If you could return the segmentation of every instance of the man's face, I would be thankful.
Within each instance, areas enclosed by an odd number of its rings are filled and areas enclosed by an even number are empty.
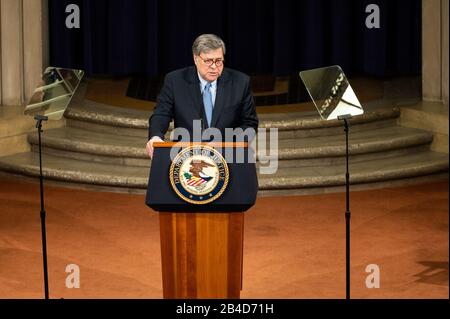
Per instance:
[[[223,70],[223,60],[224,60],[222,47],[218,49],[213,50],[206,53],[202,53],[198,56],[194,55],[194,62],[196,66],[198,72],[203,79],[209,82],[215,81],[221,74]]]

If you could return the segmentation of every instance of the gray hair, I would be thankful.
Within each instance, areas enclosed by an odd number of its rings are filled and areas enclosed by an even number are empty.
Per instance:
[[[218,50],[216,49],[222,48],[224,56],[225,54],[225,45],[222,39],[219,37],[213,34],[202,34],[196,38],[193,44],[192,49],[193,54],[197,56],[201,53],[206,53],[213,50]]]

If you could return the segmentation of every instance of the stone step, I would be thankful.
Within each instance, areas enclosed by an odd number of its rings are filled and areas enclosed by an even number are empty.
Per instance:
[[[152,111],[144,111],[114,107],[87,100],[79,100],[68,108],[65,113],[65,117],[67,120],[67,126],[86,130],[112,134],[132,136],[138,136],[147,138],[148,132],[148,120]],[[298,112],[296,113],[282,113],[260,114],[260,128],[266,129],[277,128],[279,132],[279,138],[291,138],[313,136],[319,136],[339,134],[342,131],[343,123],[337,120],[327,121],[322,120],[315,112]],[[399,108],[395,107],[382,107],[369,110],[363,115],[356,117],[349,121],[353,131],[357,131],[365,129],[364,125],[369,125],[368,129],[392,125],[397,119],[399,115]]]
[[[151,163],[151,160],[147,158],[138,158],[122,157],[95,155],[86,153],[82,153],[62,150],[53,148],[43,147],[42,150],[43,154],[47,154],[64,158],[76,159],[84,161],[89,161],[99,163],[104,163],[127,166],[150,167]],[[429,144],[422,144],[424,145],[412,146],[407,148],[388,150],[381,152],[363,154],[351,155],[348,157],[354,162],[362,162],[370,160],[402,156],[406,156],[429,150]],[[345,156],[332,157],[326,156],[325,157],[315,158],[303,158],[279,160],[276,165],[280,168],[304,167],[305,166],[311,167],[325,165],[339,165],[345,163]],[[256,163],[257,167],[266,167],[273,164],[266,161],[262,163],[258,162]],[[34,143],[30,149],[34,152],[38,152],[38,146]]]
[[[104,133],[92,132],[70,127],[44,131],[42,135],[42,144],[44,153],[67,158],[72,158],[86,161],[101,162],[113,164],[149,167],[150,163],[145,148],[146,139],[131,136],[111,135]],[[351,132],[349,139],[349,153],[356,161],[358,156],[365,155],[361,160],[369,160],[373,158],[389,157],[417,152],[417,147],[431,143],[433,134],[415,129],[392,126],[378,129],[356,132]],[[264,159],[275,160],[277,155],[280,162],[289,161],[289,164],[282,164],[281,167],[293,167],[319,165],[324,161],[329,163],[332,158],[345,156],[345,137],[342,131],[340,135],[278,140],[277,150],[274,146],[269,150],[270,145],[267,146],[268,153],[264,152]],[[37,151],[38,137],[37,132],[29,133],[28,139],[32,146],[32,151]],[[413,148],[407,152],[403,150]]]
[[[147,111],[138,110],[130,108],[123,108],[107,105],[84,99],[78,99],[73,101],[64,113],[64,117],[67,119],[72,119],[92,123],[107,125],[117,127],[124,127],[138,129],[148,129],[148,120],[152,112],[151,110]]]
[[[369,153],[363,154],[349,155],[349,158],[352,163],[363,162],[379,159],[386,159],[394,157],[408,156],[412,154],[416,154],[422,152],[429,151],[429,144],[424,144],[420,145],[399,149],[387,150],[380,152]],[[345,156],[324,156],[326,157],[314,158],[289,159],[279,160],[277,164],[278,168],[293,168],[308,167],[323,166],[327,165],[332,166],[345,164],[346,160]],[[269,162],[262,162],[258,161],[256,164],[258,168],[268,167],[273,164]]]
[[[385,159],[379,159],[363,162],[354,163],[350,162],[349,167],[351,184],[362,184],[401,179],[435,174],[448,171],[448,158],[447,154],[426,151],[406,156],[402,156]],[[291,189],[306,188],[338,186],[345,185],[345,165],[335,166],[328,166],[293,168],[285,168],[279,169],[275,175],[260,175],[260,189],[268,190],[273,189]]]
[[[88,131],[103,133],[112,135],[131,136],[147,139],[148,135],[148,128],[142,129],[126,127],[118,127],[107,125],[100,123],[86,122],[86,121],[71,119],[66,119],[67,127],[76,128]],[[331,135],[342,134],[343,130],[343,126],[341,122],[341,126],[323,127],[310,128],[303,126],[296,127],[286,130],[282,130],[278,129],[278,133],[279,139],[287,139],[308,137],[321,136],[327,136]],[[351,132],[357,132],[366,130],[379,129],[391,126],[396,125],[398,120],[397,117],[386,117],[371,121],[356,123],[351,123]],[[271,128],[275,127],[263,127],[267,124],[263,123],[259,128],[268,136]],[[170,127],[166,135],[166,139],[170,139],[171,128]]]
[[[393,126],[380,129],[378,129],[349,133],[349,154],[353,155],[378,152],[403,148],[430,143],[433,137],[431,133],[425,131],[397,126]],[[284,139],[279,141],[278,146],[279,152],[277,157],[281,160],[285,159],[308,158],[312,158],[332,156],[345,156],[345,135],[342,131],[340,135],[326,136],[318,136],[309,138],[293,139]]]
[[[83,161],[50,155],[43,155],[43,171],[46,179],[63,181],[69,183],[76,183],[124,188],[129,189],[145,189],[147,185],[149,169],[144,167],[128,166]],[[447,154],[426,151],[410,155],[384,159],[378,159],[364,162],[350,163],[350,180],[352,185],[403,179],[446,172],[448,168],[448,158]],[[281,168],[274,174],[269,175],[259,174],[259,190],[273,190],[334,187],[345,184],[345,165],[324,165],[323,166],[292,168]],[[27,176],[39,176],[39,157],[37,153],[29,152],[12,155],[0,158],[0,170]]]
[[[42,155],[43,167],[43,173],[46,179],[63,181],[69,183],[76,183],[131,188],[144,188],[148,177],[149,169],[144,167],[127,166],[101,163],[71,159],[50,155]],[[34,152],[28,152],[0,158],[0,169],[12,173],[29,176],[39,176],[39,154]]]

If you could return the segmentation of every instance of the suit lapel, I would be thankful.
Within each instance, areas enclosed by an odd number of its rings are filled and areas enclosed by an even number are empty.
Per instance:
[[[202,129],[207,127],[207,121],[206,116],[204,110],[203,100],[201,94],[199,81],[195,66],[190,70],[189,79],[189,90],[194,108],[195,109],[197,110],[198,118],[202,118],[202,124],[203,128]]]
[[[224,70],[222,76],[218,79],[216,97],[214,105],[212,117],[211,121],[211,125],[212,127],[216,127],[219,120],[220,116],[223,111],[225,103],[226,97],[232,92],[227,92],[229,91],[228,80],[227,72]]]

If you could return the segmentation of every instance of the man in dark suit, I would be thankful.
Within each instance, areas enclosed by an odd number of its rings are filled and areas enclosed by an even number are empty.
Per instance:
[[[153,154],[153,142],[162,141],[172,119],[174,119],[174,128],[185,128],[192,135],[194,128],[194,120],[201,120],[201,129],[216,128],[225,136],[225,128],[237,128],[248,129],[256,131],[259,123],[252,94],[249,77],[243,73],[224,67],[225,44],[218,36],[211,34],[202,34],[194,41],[192,49],[195,66],[188,67],[174,71],[166,75],[163,87],[158,97],[156,106],[152,115],[149,120],[149,140],[147,144],[147,152],[151,158]]]

